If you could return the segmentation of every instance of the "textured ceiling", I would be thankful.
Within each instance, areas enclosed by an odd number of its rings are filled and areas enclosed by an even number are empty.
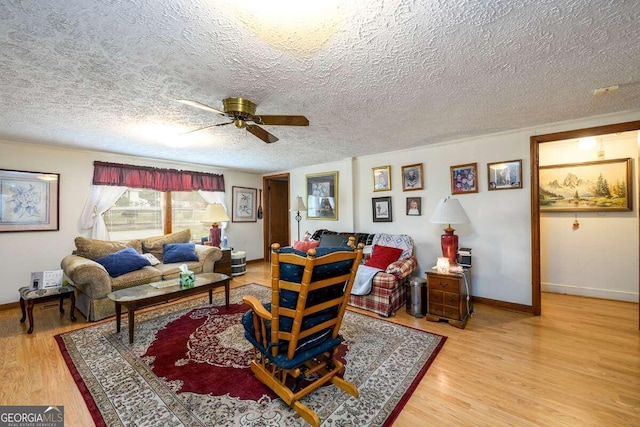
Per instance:
[[[346,158],[631,109],[640,108],[640,6],[638,1],[564,0],[397,0],[375,1],[364,0],[311,2],[290,1],[154,0],[3,0],[0,4],[0,139],[98,150],[260,172],[272,172]],[[281,140],[269,145],[243,130],[227,125],[180,136],[186,131],[226,121],[223,117],[176,102],[183,97],[222,109],[221,99],[232,96],[249,98],[258,104],[257,114],[300,114],[309,117],[310,127],[264,126]],[[593,96],[594,89],[619,84],[620,90],[603,96]]]

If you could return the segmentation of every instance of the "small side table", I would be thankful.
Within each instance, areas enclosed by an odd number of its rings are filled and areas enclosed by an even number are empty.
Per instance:
[[[75,311],[75,289],[71,286],[61,286],[61,287],[42,289],[33,289],[29,287],[23,287],[19,289],[20,297],[20,303],[22,312],[22,316],[19,322],[24,323],[28,314],[29,322],[29,327],[27,333],[32,334],[34,326],[33,315],[33,308],[36,302],[39,303],[59,299],[60,303],[60,313],[64,313],[63,302],[65,297],[69,296],[71,301],[70,312],[70,319],[72,322],[76,322]],[[26,302],[26,311],[25,308],[25,300]]]
[[[468,299],[470,298],[471,278],[471,274],[470,269],[465,268],[462,273],[439,273],[435,271],[426,271],[428,300],[427,309],[426,320],[431,321],[447,320],[450,325],[463,329],[465,328],[469,317],[473,311],[471,304]]]

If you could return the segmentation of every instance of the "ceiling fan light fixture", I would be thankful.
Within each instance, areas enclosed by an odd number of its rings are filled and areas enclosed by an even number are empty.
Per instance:
[[[234,116],[239,116],[245,118],[250,118],[255,115],[256,109],[256,104],[251,101],[247,99],[241,98],[227,98],[223,100],[224,113]]]
[[[238,118],[239,119],[235,119],[234,122],[235,126],[239,128],[245,128],[246,126],[246,121],[242,119]]]

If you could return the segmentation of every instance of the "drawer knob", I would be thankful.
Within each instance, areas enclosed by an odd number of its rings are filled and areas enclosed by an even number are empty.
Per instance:
[[[443,282],[439,282],[439,285],[442,287],[446,287],[447,285],[447,284]]]

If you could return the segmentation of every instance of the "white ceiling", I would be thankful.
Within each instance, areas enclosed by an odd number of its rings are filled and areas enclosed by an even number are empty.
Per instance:
[[[640,108],[640,5],[638,1],[610,0],[364,0],[309,2],[294,1],[152,0],[3,0],[0,4],[0,139],[105,151],[266,173],[359,156],[548,123]],[[300,114],[310,118],[310,127],[264,126],[281,140],[269,145],[233,125],[182,135],[186,131],[226,121],[223,117],[176,102],[183,97],[222,109],[222,98],[246,97],[258,104],[257,114]],[[595,97],[594,89],[619,84],[619,91]]]

